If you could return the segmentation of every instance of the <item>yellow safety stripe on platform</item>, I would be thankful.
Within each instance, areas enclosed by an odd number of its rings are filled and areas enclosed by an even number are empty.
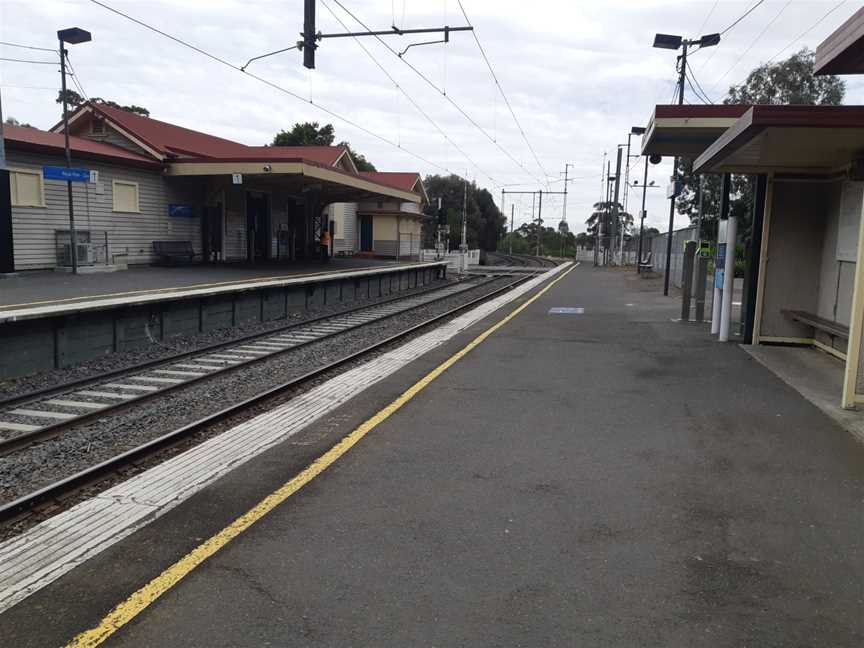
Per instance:
[[[403,393],[395,400],[364,422],[306,468],[229,525],[164,570],[161,574],[135,592],[111,611],[97,626],[81,633],[67,644],[67,648],[90,648],[100,645],[118,630],[127,624],[201,564],[311,481],[339,459],[372,430],[400,409],[450,367],[524,310],[574,269],[575,264],[502,319],[479,335],[464,347],[432,370]]]

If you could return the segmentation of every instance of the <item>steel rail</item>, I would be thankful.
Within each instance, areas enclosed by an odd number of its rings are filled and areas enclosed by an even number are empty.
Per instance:
[[[46,501],[59,498],[80,487],[97,483],[120,468],[141,460],[163,449],[173,446],[197,432],[238,414],[267,400],[299,387],[324,374],[363,357],[415,333],[431,325],[451,317],[512,288],[532,278],[537,274],[521,277],[484,295],[437,315],[366,347],[269,389],[239,403],[234,404],[192,423],[186,425],[44,487],[0,506],[0,522],[8,521]]]
[[[456,292],[439,296],[402,310],[383,314],[375,319],[351,325],[329,334],[299,342],[283,349],[220,368],[197,377],[191,377],[180,382],[163,386],[156,390],[131,397],[116,403],[110,403],[98,409],[85,412],[72,418],[59,421],[32,431],[24,432],[0,441],[0,457],[19,451],[39,442],[49,440],[60,435],[77,426],[118,412],[212,378],[222,376],[323,340],[355,330],[460,294]],[[254,338],[271,337],[287,330],[301,329],[324,320],[338,318],[359,311],[373,311],[383,305],[408,299],[455,286],[452,284],[425,291],[321,317],[260,335],[256,334]],[[243,346],[247,340],[235,340],[223,347]],[[501,277],[497,277],[478,283],[467,290],[483,286]],[[176,363],[176,357],[160,361],[159,365],[171,365]],[[195,351],[194,356],[207,356],[213,349]],[[126,369],[122,374],[134,374],[134,370]],[[99,378],[97,385],[108,379],[104,376]]]
[[[39,390],[35,390],[0,400],[0,409],[36,401],[46,397],[63,393],[70,390],[94,385],[108,379],[178,361],[203,353],[213,352],[227,347],[252,341],[259,338],[315,323],[330,318],[355,312],[443,289],[453,284],[446,284],[414,292],[409,295],[400,295],[372,303],[362,304],[333,313],[325,314],[262,332],[254,333],[162,358],[157,358],[126,367],[108,371],[95,376],[72,380]]]

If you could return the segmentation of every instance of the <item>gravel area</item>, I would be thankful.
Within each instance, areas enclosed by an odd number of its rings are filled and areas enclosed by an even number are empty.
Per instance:
[[[370,305],[391,299],[395,296],[405,297],[436,287],[451,285],[455,279],[437,280],[423,287],[407,290],[394,295],[326,306],[296,314],[288,318],[237,327],[218,329],[193,335],[179,335],[163,341],[155,341],[148,346],[107,355],[72,366],[14,378],[0,379],[0,398],[9,398],[76,380],[98,377],[106,372],[132,367],[143,362],[170,357],[178,353],[204,348],[212,345],[231,341],[251,334],[264,333],[302,322],[323,315],[334,314],[358,307]]]
[[[510,277],[502,278],[454,296],[339,335],[260,362],[239,371],[183,388],[156,400],[131,407],[107,419],[86,424],[61,436],[0,459],[0,502],[7,502],[208,415],[233,403],[239,402],[322,365],[327,364],[379,341],[513,281]],[[293,397],[294,393],[284,394],[203,432],[171,452],[177,452]],[[331,377],[324,375],[297,391],[303,391]],[[6,535],[14,531],[7,526],[0,535]],[[342,372],[342,368],[332,371],[333,376]],[[75,498],[85,496],[80,492]]]

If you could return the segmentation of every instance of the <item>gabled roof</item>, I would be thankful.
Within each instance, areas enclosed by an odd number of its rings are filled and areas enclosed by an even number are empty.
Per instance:
[[[60,133],[56,133],[28,127],[5,125],[3,129],[6,145],[11,149],[57,153],[65,150],[64,136]],[[70,136],[70,146],[73,156],[117,161],[150,167],[157,167],[161,166],[159,162],[153,159],[133,152],[120,147],[75,136]]]
[[[423,201],[428,203],[428,198],[419,173],[415,172],[376,172],[360,172],[359,175],[375,182],[396,188],[417,193],[423,197]]]
[[[244,151],[227,155],[218,155],[206,156],[223,161],[250,161],[254,160],[291,161],[303,160],[316,163],[325,166],[335,166],[348,150],[342,146],[256,146],[254,147],[244,147]]]

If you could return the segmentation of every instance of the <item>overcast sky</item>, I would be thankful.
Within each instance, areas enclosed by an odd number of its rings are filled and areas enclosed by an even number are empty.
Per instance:
[[[333,122],[338,139],[346,139],[381,170],[417,170],[425,174],[449,170],[467,175],[500,199],[502,185],[511,190],[564,187],[558,176],[571,163],[567,216],[573,230],[581,232],[592,205],[600,198],[603,151],[612,156],[633,125],[645,125],[656,103],[668,103],[673,95],[675,52],[650,48],[655,31],[692,36],[723,30],[757,1],[711,0],[682,2],[640,1],[461,0],[539,162],[539,166],[499,94],[471,33],[453,33],[449,44],[411,48],[404,57],[431,81],[431,86],[373,37],[361,42],[437,127],[419,112],[353,39],[326,39],[317,51],[317,70],[307,71],[295,51],[254,62],[248,70],[300,97],[294,97],[184,47],[85,0],[0,0],[0,41],[53,48],[57,29],[78,25],[93,32],[93,42],[69,47],[71,60],[86,94],[147,107],[156,118],[254,145],[269,143],[275,133],[301,121]],[[252,56],[293,45],[302,29],[302,1],[174,0],[170,1],[106,0],[108,4],[240,67]],[[724,36],[721,46],[696,53],[690,60],[697,80],[713,101],[721,100],[730,84],[742,82],[751,68],[774,57],[784,58],[805,45],[813,49],[859,7],[856,2],[767,0]],[[3,114],[46,129],[58,120],[58,66],[0,61]],[[406,28],[466,24],[456,0],[341,0],[342,4],[375,30],[395,25]],[[318,29],[325,33],[345,31],[328,7],[353,30],[362,30],[333,0],[318,0]],[[666,230],[669,204],[659,189],[648,192],[648,223]],[[52,54],[0,45],[0,57],[48,61]],[[545,196],[542,210],[547,224],[556,224],[562,213],[561,196]],[[515,200],[517,224],[530,218],[531,197],[506,197],[506,214]],[[864,81],[848,76],[846,104],[860,104],[864,98]],[[649,178],[665,187],[672,165],[665,162],[649,169]],[[398,52],[408,43],[438,38],[434,36],[388,37],[385,41]],[[310,104],[308,99],[368,129],[366,133]],[[631,193],[628,211],[637,213],[639,196]],[[465,112],[478,127],[442,96],[442,91]],[[814,24],[839,3],[839,7],[813,28]],[[698,102],[688,87],[687,100]]]

